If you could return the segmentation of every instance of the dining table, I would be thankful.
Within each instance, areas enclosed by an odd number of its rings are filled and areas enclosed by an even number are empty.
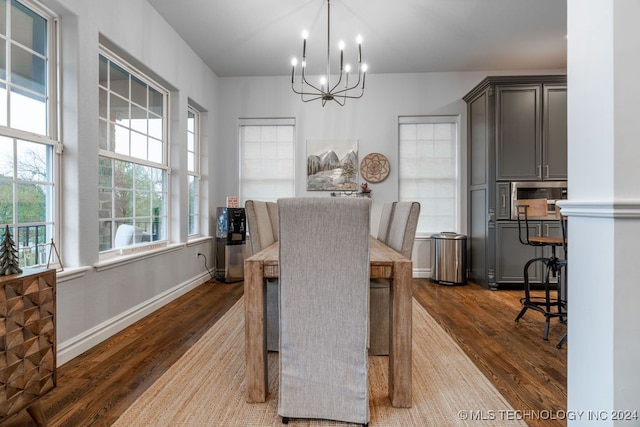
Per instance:
[[[390,318],[390,335],[388,365],[388,390],[392,407],[411,408],[412,400],[412,261],[389,247],[371,235],[369,260],[370,268],[370,278],[382,278],[390,280],[390,296],[389,300]],[[279,246],[276,242],[245,260],[244,269],[245,323],[245,337],[247,402],[252,403],[265,402],[268,392],[267,348],[266,279],[277,279],[279,274]]]

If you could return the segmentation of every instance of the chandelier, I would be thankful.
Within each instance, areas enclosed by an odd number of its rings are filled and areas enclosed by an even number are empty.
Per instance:
[[[345,44],[341,40],[339,44],[340,54],[340,72],[334,84],[331,83],[330,53],[330,0],[327,0],[327,45],[326,68],[326,75],[320,78],[319,85],[315,85],[309,82],[305,76],[306,62],[306,45],[308,34],[306,30],[302,34],[303,40],[302,59],[300,77],[300,90],[295,89],[295,77],[296,71],[297,59],[293,57],[292,64],[292,70],[291,81],[293,92],[300,95],[303,102],[308,102],[320,99],[324,108],[327,101],[334,101],[343,107],[347,99],[354,99],[361,98],[364,92],[367,66],[362,60],[361,37],[357,36],[358,51],[357,64],[357,81],[350,86],[349,83],[350,64],[343,64],[343,56]]]

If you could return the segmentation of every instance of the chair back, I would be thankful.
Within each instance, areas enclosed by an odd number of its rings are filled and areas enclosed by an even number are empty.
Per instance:
[[[279,301],[280,324],[279,385],[278,414],[284,417],[329,419],[363,424],[369,421],[367,373],[368,369],[367,351],[368,329],[370,200],[363,198],[317,198],[278,199],[280,240],[279,271],[280,296]]]
[[[249,239],[251,254],[254,254],[269,246],[278,240],[278,212],[276,203],[260,201],[249,200],[245,202],[245,211],[249,233]]]
[[[387,242],[389,227],[393,210],[396,202],[383,203],[381,215],[378,228],[377,239],[386,244]]]
[[[547,215],[547,199],[541,198],[543,199],[526,199],[518,201],[516,205],[517,213],[517,221],[519,234],[519,239],[522,244],[537,246],[541,244],[537,242],[532,242],[529,235],[530,230],[528,221],[530,217],[543,217]]]
[[[404,201],[402,202],[396,202],[393,211],[390,222],[386,244],[393,249],[408,258],[411,258],[420,210],[420,204],[417,202]]]

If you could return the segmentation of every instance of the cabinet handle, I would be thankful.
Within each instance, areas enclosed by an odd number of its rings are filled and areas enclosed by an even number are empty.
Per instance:
[[[549,165],[545,165],[545,178],[549,178]]]
[[[537,165],[537,176],[540,180],[542,177],[541,165],[539,165],[541,164]]]
[[[506,209],[506,198],[505,194],[501,194],[501,205],[502,209]]]

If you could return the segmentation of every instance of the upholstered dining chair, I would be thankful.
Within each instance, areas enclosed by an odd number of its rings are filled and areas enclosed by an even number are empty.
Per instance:
[[[252,255],[259,252],[277,241],[279,237],[278,232],[278,208],[276,203],[260,201],[249,200],[245,202],[245,212],[248,224],[250,251]],[[267,279],[267,349],[270,351],[278,351],[278,279]]]
[[[278,413],[285,424],[292,418],[326,419],[364,424],[369,422],[369,400],[367,380],[368,366],[367,354],[368,324],[370,209],[370,200],[362,198],[334,198],[317,197],[279,199],[279,280],[280,290],[279,301],[280,329]]]
[[[386,244],[388,235],[389,226],[394,207],[396,202],[389,202],[383,204],[381,215],[378,228],[377,239]]]
[[[389,355],[389,313],[390,283],[387,279],[372,279],[370,283],[370,334],[369,355]],[[378,239],[407,258],[411,259],[420,210],[420,203],[407,201],[405,202],[396,202],[392,205],[386,240]]]

